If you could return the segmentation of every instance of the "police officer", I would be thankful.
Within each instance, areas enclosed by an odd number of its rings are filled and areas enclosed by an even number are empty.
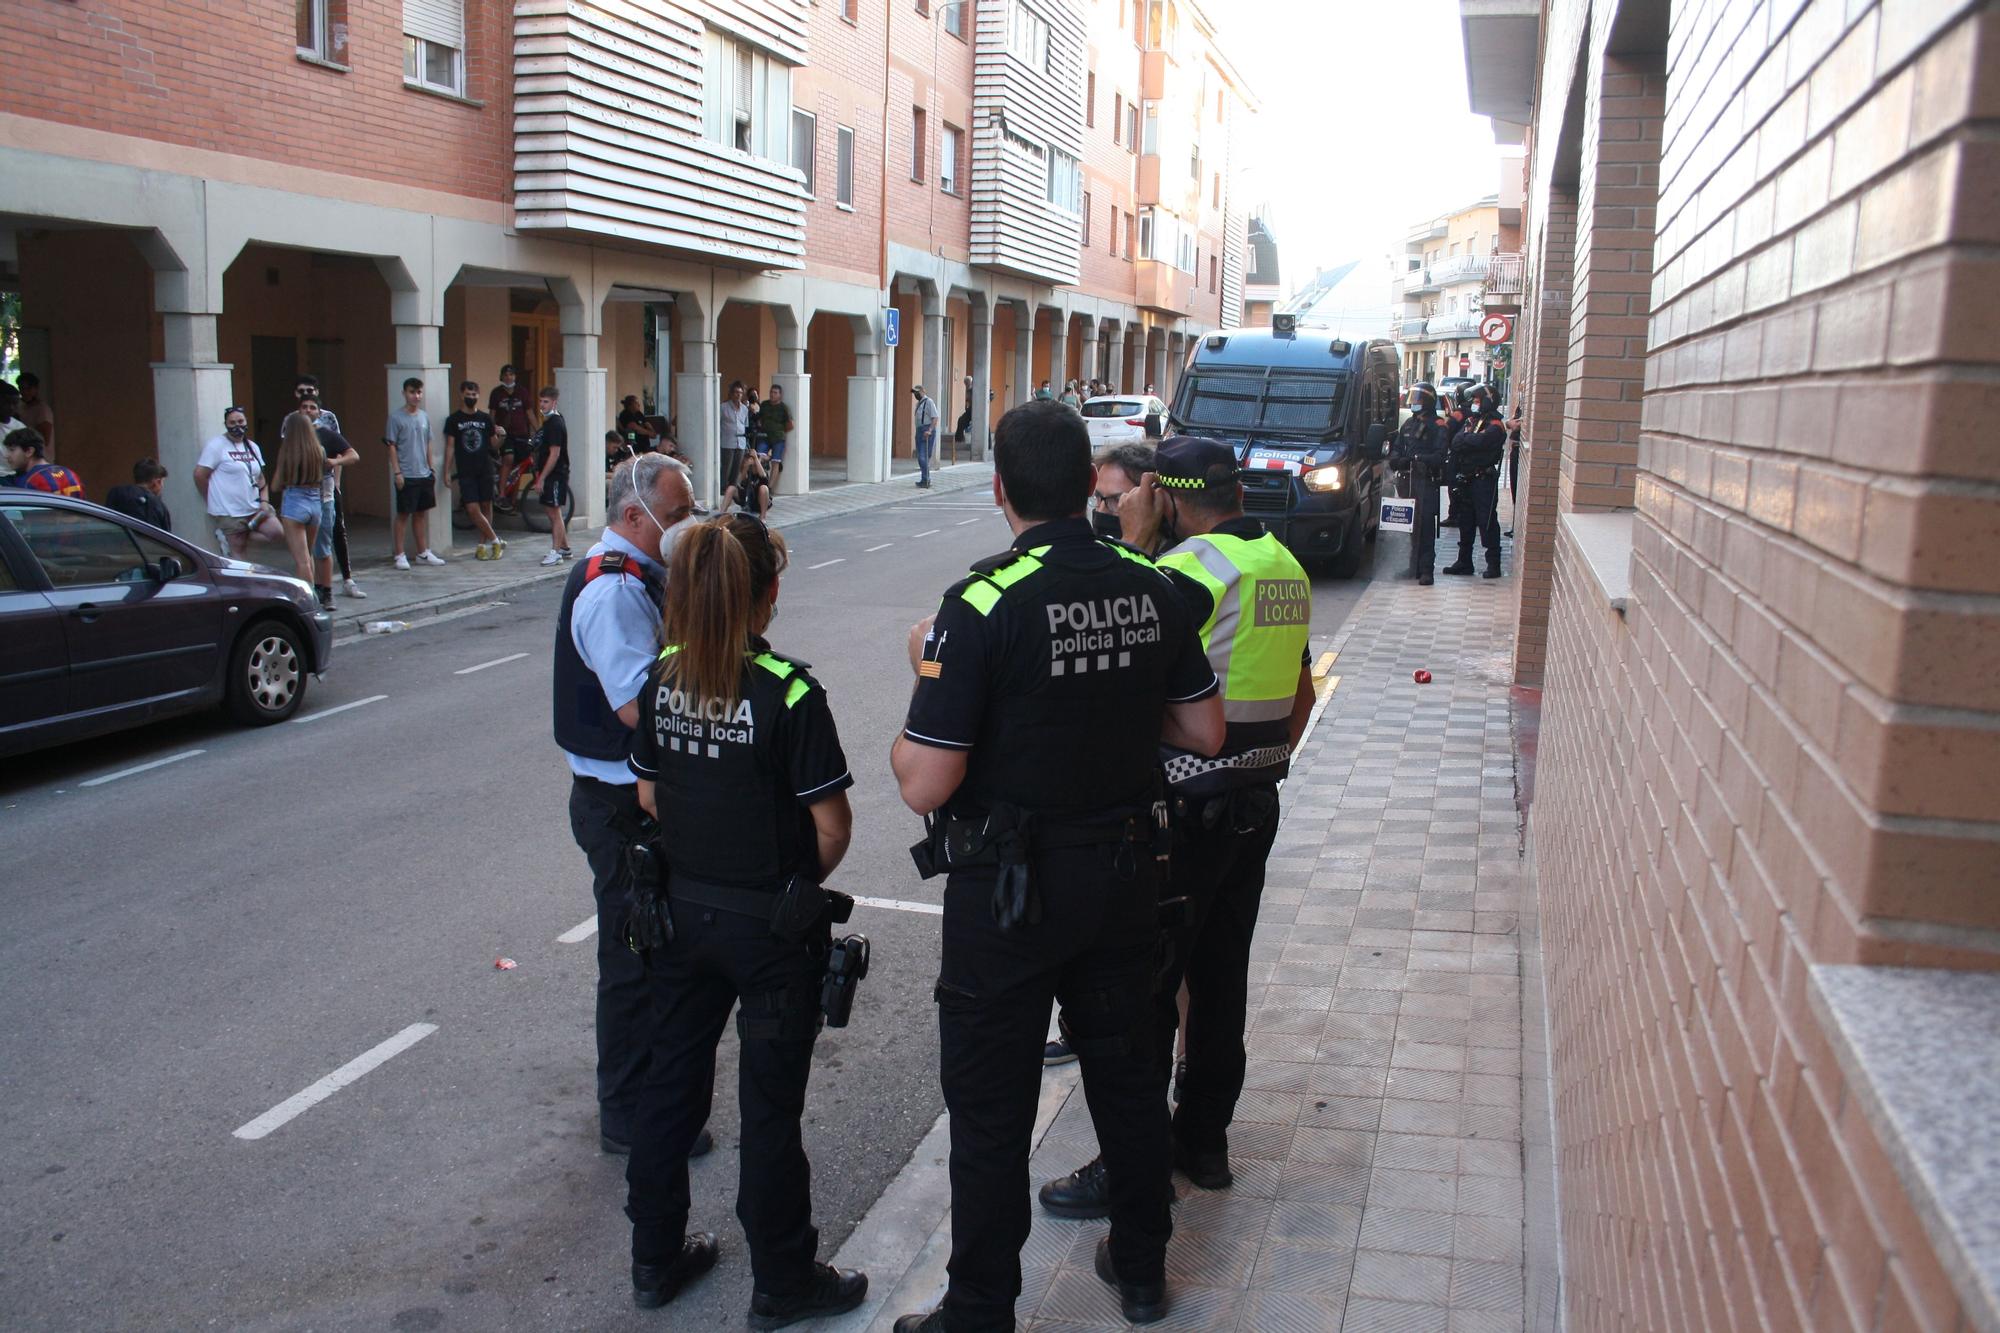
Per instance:
[[[1410,388],[1408,403],[1410,414],[1399,428],[1391,446],[1389,459],[1391,468],[1409,479],[1399,488],[1418,500],[1412,537],[1411,571],[1422,586],[1434,583],[1439,510],[1438,488],[1443,480],[1447,458],[1447,441],[1444,429],[1436,418],[1436,398],[1429,384],[1419,383]]]
[[[1119,506],[1126,536],[1137,547],[1169,546],[1158,562],[1189,608],[1223,693],[1228,735],[1212,759],[1166,745],[1161,752],[1172,806],[1174,835],[1169,902],[1178,905],[1179,919],[1170,933],[1169,962],[1155,993],[1158,1095],[1165,1099],[1182,980],[1187,981],[1186,1068],[1172,1126],[1174,1163],[1197,1185],[1214,1190],[1232,1185],[1226,1135],[1243,1085],[1250,947],[1279,816],[1278,787],[1314,703],[1308,656],[1312,586],[1301,565],[1276,536],[1243,512],[1238,463],[1231,447],[1217,440],[1182,435],[1158,446],[1156,471]],[[1061,1217],[1100,1217],[1114,1183],[1101,1158],[1041,1189],[1043,1207]]]
[[[846,855],[853,824],[846,791],[853,783],[823,690],[800,662],[775,654],[761,636],[772,616],[786,559],[784,540],[741,513],[692,526],[673,545],[660,656],[642,690],[630,761],[640,806],[656,817],[669,929],[647,942],[648,984],[656,1010],[628,1171],[634,1300],[642,1309],[661,1306],[717,1261],[713,1233],[684,1233],[690,1208],[687,1155],[709,1111],[718,1041],[737,1003],[743,1140],[738,1206],[753,1264],[750,1328],[771,1329],[852,1309],[866,1296],[867,1278],[817,1262],[807,1162],[800,1131],[828,952],[830,915],[822,883]],[[642,884],[642,915],[656,886]]]
[[[1499,474],[1506,449],[1506,431],[1486,385],[1473,385],[1466,395],[1465,418],[1450,442],[1448,468],[1455,493],[1462,498],[1459,506],[1459,552],[1457,561],[1442,572],[1451,575],[1470,575],[1474,572],[1473,551],[1475,531],[1484,547],[1486,559],[1483,578],[1501,578],[1499,522],[1497,516]]]
[[[952,1241],[947,1294],[936,1311],[899,1318],[898,1333],[1011,1331],[1020,1282],[1019,1249],[1030,1231],[1027,1166],[1050,1003],[1059,998],[1075,1040],[1091,1111],[1112,1172],[1110,1237],[1097,1248],[1096,1273],[1118,1290],[1125,1318],[1143,1324],[1166,1316],[1164,1254],[1171,1229],[1168,1113],[1153,1073],[1150,991],[1159,945],[1157,856],[1165,854],[1156,752],[1161,740],[1211,755],[1225,734],[1216,682],[1184,606],[1160,572],[1135,552],[1094,536],[1084,512],[1094,481],[1084,420],[1057,401],[1039,401],[1009,410],[994,431],[995,497],[1016,539],[949,589],[937,614],[911,631],[916,690],[891,759],[905,802],[927,817],[929,838],[916,849],[921,864],[948,874],[938,985],[941,1079],[951,1123]]]
[[[647,1058],[642,1029],[649,1016],[642,965],[620,938],[617,922],[627,895],[623,871],[625,849],[637,837],[641,816],[634,777],[626,763],[639,713],[638,695],[657,652],[664,582],[662,547],[665,531],[693,514],[686,470],[658,456],[623,463],[609,480],[607,508],[611,519],[585,561],[573,568],[563,590],[554,647],[553,731],[573,774],[569,811],[572,834],[589,862],[598,911],[596,1019],[600,1145],[607,1154],[629,1152],[632,1116]]]

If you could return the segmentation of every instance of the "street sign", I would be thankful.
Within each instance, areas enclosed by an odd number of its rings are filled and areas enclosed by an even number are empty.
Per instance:
[[[1512,321],[1508,316],[1501,314],[1488,314],[1481,321],[1479,328],[1481,338],[1488,346],[1497,346],[1508,341],[1512,333]]]
[[[884,336],[885,346],[894,347],[899,346],[900,336],[900,310],[893,306],[885,309],[885,331]]]
[[[1461,353],[1459,357],[1459,365],[1461,372],[1469,370],[1470,366],[1470,357],[1469,353]]]

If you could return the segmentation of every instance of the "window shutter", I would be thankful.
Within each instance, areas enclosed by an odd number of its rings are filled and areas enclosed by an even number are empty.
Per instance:
[[[404,0],[403,33],[458,50],[464,50],[464,0]]]
[[[734,108],[739,117],[750,116],[753,102],[754,80],[753,58],[749,46],[739,42],[730,42],[733,58],[734,80]]]

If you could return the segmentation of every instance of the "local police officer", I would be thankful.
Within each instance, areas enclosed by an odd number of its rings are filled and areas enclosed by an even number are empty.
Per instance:
[[[1390,447],[1390,468],[1409,477],[1403,489],[1417,500],[1412,540],[1411,571],[1422,585],[1433,584],[1439,516],[1439,487],[1444,479],[1448,442],[1443,428],[1436,419],[1436,399],[1430,385],[1421,382],[1410,389],[1408,403],[1411,415],[1402,423]]]
[[[655,457],[629,461],[614,472],[607,491],[610,521],[585,561],[573,569],[563,590],[554,647],[553,731],[573,773],[569,810],[572,834],[589,861],[598,911],[596,1020],[601,1149],[625,1154],[631,1141],[631,1120],[647,1058],[642,1029],[649,1017],[642,964],[623,943],[618,925],[627,897],[623,866],[626,847],[637,838],[641,817],[634,777],[626,763],[639,711],[638,696],[657,651],[664,583],[661,551],[664,532],[694,512],[686,472],[669,460]]]
[[[675,541],[665,607],[663,650],[642,692],[630,760],[640,806],[658,819],[667,925],[644,940],[655,1015],[628,1170],[634,1299],[642,1308],[657,1308],[717,1261],[713,1233],[685,1234],[690,1205],[687,1156],[710,1109],[717,1045],[732,1008],[738,1006],[743,1143],[738,1211],[750,1249],[754,1282],[749,1327],[769,1330],[852,1309],[866,1296],[867,1279],[817,1262],[807,1160],[800,1130],[829,949],[830,904],[820,884],[842,861],[851,839],[850,775],[824,691],[800,663],[773,653],[761,635],[771,619],[786,558],[784,542],[748,515],[733,515],[690,527]],[[641,884],[639,916],[661,912],[656,884]]]
[[[1053,998],[1060,999],[1080,1057],[1089,1105],[1113,1175],[1110,1238],[1097,1249],[1096,1273],[1118,1289],[1126,1319],[1148,1323],[1165,1316],[1164,1253],[1171,1230],[1168,1114],[1154,1075],[1149,1003],[1159,944],[1157,857],[1165,853],[1157,770],[1159,741],[1211,755],[1225,732],[1214,676],[1181,599],[1146,558],[1094,535],[1084,512],[1094,481],[1084,420],[1057,401],[1012,408],[995,428],[995,496],[1016,540],[948,590],[936,617],[911,631],[916,690],[891,759],[906,803],[927,817],[930,836],[917,850],[920,862],[947,874],[939,983],[941,1081],[951,1117],[952,1245],[947,1296],[935,1312],[898,1319],[898,1333],[1011,1331],[1020,1284],[1019,1250],[1030,1230],[1026,1169],[1039,1089],[1039,1059]]]
[[[1450,442],[1448,469],[1455,494],[1459,495],[1459,552],[1457,561],[1443,571],[1451,575],[1470,575],[1474,572],[1473,545],[1476,531],[1486,552],[1484,578],[1501,578],[1500,533],[1497,512],[1499,472],[1506,450],[1506,430],[1495,408],[1490,390],[1482,384],[1472,386],[1466,395],[1465,418]]]
[[[1155,993],[1158,1095],[1165,1099],[1182,980],[1187,981],[1186,1068],[1172,1125],[1174,1162],[1197,1185],[1215,1190],[1232,1184],[1226,1139],[1246,1070],[1244,1038],[1250,947],[1279,816],[1278,787],[1314,702],[1308,660],[1312,586],[1302,566],[1275,535],[1243,513],[1237,458],[1228,444],[1185,435],[1167,440],[1157,450],[1157,471],[1120,503],[1125,534],[1138,547],[1169,543],[1158,563],[1187,604],[1223,693],[1227,735],[1221,751],[1209,758],[1167,745],[1162,754],[1175,823],[1169,902],[1183,905],[1170,937],[1169,963]],[[1060,1216],[1099,1217],[1117,1181],[1101,1158],[1040,1191],[1044,1207]]]

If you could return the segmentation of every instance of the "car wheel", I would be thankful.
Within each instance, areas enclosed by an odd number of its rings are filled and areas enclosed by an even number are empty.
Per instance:
[[[240,723],[253,726],[271,725],[291,717],[301,706],[307,689],[307,660],[298,633],[280,620],[266,619],[254,622],[239,639],[232,655],[226,698],[227,708]]]

